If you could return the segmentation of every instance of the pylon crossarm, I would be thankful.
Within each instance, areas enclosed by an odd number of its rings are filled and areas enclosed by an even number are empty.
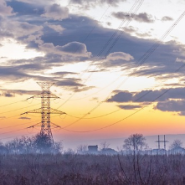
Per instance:
[[[33,111],[28,111],[24,113],[20,114],[22,115],[32,113],[42,113],[42,109],[40,107],[39,109],[31,110]]]
[[[64,112],[56,109],[52,109],[50,105],[51,105],[51,98],[54,99],[58,99],[59,97],[54,94],[51,93],[50,88],[54,83],[50,82],[38,82],[38,83],[42,89],[41,93],[40,93],[37,95],[35,95],[28,99],[35,98],[40,98],[41,100],[41,108],[25,112],[26,113],[24,113],[20,115],[32,113],[37,113],[41,114],[41,123],[38,123],[42,126],[41,127],[40,133],[42,134],[46,134],[51,138],[53,138],[51,128],[51,124],[56,128],[61,127],[55,124],[51,123],[50,118],[51,118],[51,114],[57,114],[62,115],[67,113]],[[28,128],[33,128],[39,124],[34,124],[36,125],[29,126]]]
[[[55,109],[50,108],[50,113],[53,114],[62,114],[60,115],[67,114],[65,112]]]
[[[43,93],[33,96],[33,98],[44,98],[42,97],[47,98],[52,98],[57,99],[61,98],[57,96],[54,94],[45,92],[41,92]],[[43,97],[43,95],[44,95],[44,96]]]

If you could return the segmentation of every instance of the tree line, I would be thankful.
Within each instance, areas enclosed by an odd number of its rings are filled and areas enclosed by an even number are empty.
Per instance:
[[[37,153],[41,154],[48,153],[52,153],[57,154],[55,153],[60,153],[62,146],[62,144],[58,142],[56,142],[46,134],[42,134],[40,133],[32,137],[26,137],[24,136],[20,138],[16,138],[10,141],[5,143],[6,144],[0,143],[0,154],[26,154]]]
[[[63,148],[62,147],[62,143],[60,142],[56,142],[50,137],[48,135],[40,133],[32,137],[26,137],[24,136],[20,138],[16,138],[3,144],[4,143],[0,143],[0,154],[21,154],[42,153],[40,154],[49,153],[55,154],[57,153],[61,153]],[[135,134],[131,135],[123,141],[123,145],[122,148],[123,150],[132,151],[136,153],[140,151],[148,149],[148,146],[146,142],[146,138],[141,134]],[[77,152],[78,153],[82,153],[88,150],[88,149],[87,145],[80,145],[79,147],[78,145],[76,152],[74,150],[70,149],[69,149],[65,152],[73,154]],[[180,140],[176,140],[170,145],[169,149],[176,149],[182,147],[182,143]],[[105,142],[101,142],[101,150],[102,150],[109,147],[109,143]]]

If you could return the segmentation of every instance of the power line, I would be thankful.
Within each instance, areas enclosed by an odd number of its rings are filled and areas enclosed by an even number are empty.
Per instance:
[[[143,109],[143,108],[139,110],[129,116],[128,116],[125,118],[121,120],[121,121],[128,118],[129,117],[130,117]],[[160,96],[159,98],[165,94],[169,91],[169,89],[167,90],[161,95]],[[107,128],[108,126],[104,127],[100,128],[102,129],[103,128]],[[175,26],[174,27],[178,24],[177,23],[173,25]],[[120,122],[120,121],[116,122],[113,124]],[[185,64],[183,64],[183,68],[184,66]],[[179,71],[181,67],[182,68],[181,66],[179,69]],[[171,32],[170,30],[169,32]],[[112,123],[111,125],[113,125]],[[184,15],[183,14],[183,16],[184,16]],[[180,19],[179,20],[180,22]],[[166,34],[166,36],[167,36],[167,35]],[[154,50],[154,49],[153,48],[153,50]],[[177,70],[176,69],[176,71],[177,71]],[[158,99],[158,98],[157,97],[157,99]],[[144,106],[144,108],[145,108],[145,107]],[[109,126],[110,126],[110,125],[109,124]]]
[[[0,138],[0,140],[9,139],[10,138],[14,138],[14,136],[9,136],[11,137]],[[34,134],[32,133],[28,133],[30,134],[26,134],[26,136],[29,135]],[[21,129],[23,130],[27,129],[25,128],[26,129]],[[22,131],[20,130],[19,130],[17,131]],[[25,134],[24,135],[25,137]],[[22,137],[22,136],[21,135],[21,137]]]
[[[109,38],[109,39],[105,44],[102,49],[98,54],[96,57],[102,56],[101,55],[112,40],[114,37],[119,31],[120,30],[116,31],[112,34],[111,38]],[[129,11],[128,15],[129,14],[133,11],[135,7],[137,6],[136,10],[134,13],[136,13],[142,4],[144,0],[136,0],[136,1]],[[68,99],[57,108],[58,109],[67,103],[76,93],[73,93]],[[125,18],[121,23],[119,27],[118,28],[118,29],[122,27],[126,20]],[[89,79],[92,74],[85,80],[85,82]],[[90,62],[92,63],[89,65],[90,67],[93,62]],[[85,70],[88,71],[89,67]],[[138,6],[137,5],[137,3],[139,3]],[[129,22],[131,22],[130,20]]]
[[[21,108],[8,111],[2,112],[0,114],[3,114],[15,111],[21,110],[26,108],[31,107],[38,105],[40,104],[35,104],[33,105],[32,105]],[[2,118],[5,119],[7,118]]]
[[[28,129],[26,128],[22,129],[20,129],[11,131],[5,132],[0,133],[2,135],[9,133],[10,133],[23,130]],[[23,125],[28,124],[36,121],[31,121],[21,124],[19,124],[19,125]],[[10,128],[12,126],[7,126],[9,127],[3,127],[6,128]],[[0,128],[0,129],[4,129],[2,128]],[[18,125],[17,125],[17,126],[18,126]]]
[[[109,48],[108,49],[104,57],[105,59],[110,53],[110,52],[117,42],[121,36],[122,35],[122,31],[119,30],[120,29],[121,29],[124,23],[126,22],[126,24],[125,27],[127,27],[130,23],[132,19],[128,20],[127,23],[125,18],[124,20],[120,25],[118,28],[118,31],[117,30],[115,35],[118,34],[116,38]],[[132,15],[130,15],[131,13],[134,14],[136,14],[139,9],[143,3],[145,1],[143,0],[139,0],[136,2],[135,3],[131,9],[131,10],[128,14],[128,17],[131,17],[132,18]],[[107,47],[109,43],[109,42],[105,44],[105,49],[104,47],[100,53],[99,53],[98,57],[101,56]],[[86,81],[92,76],[92,72],[86,80]],[[136,7],[136,10],[132,13],[132,10],[135,8]],[[113,38],[112,37],[109,41],[111,42]],[[137,4],[138,3],[140,4],[137,5]],[[138,5],[137,6],[137,7],[135,6]]]
[[[145,106],[144,106],[138,110],[127,116],[113,123],[106,126],[102,127],[101,128],[87,131],[78,131],[66,129],[67,127],[68,126],[61,128],[55,128],[59,130],[60,129],[70,132],[81,133],[87,133],[99,131],[110,127],[115,125],[133,116],[141,111],[145,108],[146,108],[152,104],[150,104]],[[155,99],[150,102],[151,103],[155,102],[157,100],[163,96],[164,95],[172,89],[168,89],[166,90],[161,94],[155,98]],[[174,73],[180,71],[184,66],[185,68],[185,64],[184,64],[176,70],[175,69]],[[148,92],[147,93],[136,100],[134,101],[137,101],[144,97],[145,96],[150,93],[150,91]]]
[[[37,125],[40,124],[41,126],[40,134],[43,135],[43,134],[48,136],[48,137],[52,139],[53,138],[51,128],[51,124],[53,124],[50,120],[50,115],[53,114],[67,114],[63,112],[55,109],[52,109],[50,106],[51,103],[50,100],[56,98],[60,98],[54,94],[50,92],[50,87],[55,83],[47,82],[37,82],[39,86],[40,86],[42,90],[40,94],[35,97],[40,98],[41,98],[41,108],[30,111],[23,113],[24,114],[33,113],[37,113],[41,114],[41,122],[37,124],[36,125]],[[34,125],[30,127],[34,127]],[[55,123],[54,125],[56,126]]]
[[[100,128],[101,129],[103,129],[111,126],[120,122],[121,121],[122,121],[130,117],[144,109],[146,107],[148,106],[146,106],[138,110],[132,114],[121,120],[110,125]],[[176,22],[173,26],[173,29],[177,24],[180,20],[181,20],[185,13],[185,11]],[[83,118],[84,117],[86,117],[87,113],[86,115],[80,118],[76,121],[69,125],[63,128],[60,129],[64,129],[77,122]],[[167,90],[160,95],[160,96],[156,98],[156,100],[168,92],[170,89]],[[177,72],[182,68],[185,66],[185,64],[184,64],[174,72]],[[168,29],[172,31],[172,28]],[[163,35],[166,37],[167,35],[168,34]],[[99,129],[98,130],[94,130],[94,131],[98,131]],[[170,31],[167,32],[170,33]],[[145,96],[144,94],[143,98]]]
[[[12,103],[1,105],[0,107],[4,107],[8,106],[22,102],[27,101],[27,99],[25,100],[17,101]]]
[[[10,133],[18,131],[20,131],[28,129],[29,128],[25,128],[23,129],[12,131],[8,132]],[[14,138],[14,136],[9,136],[11,137],[0,138],[0,140],[11,138]],[[28,133],[30,134],[26,134],[26,136],[32,134],[34,133]],[[52,129],[55,130],[57,128]],[[24,135],[25,137],[25,134]]]
[[[2,127],[1,126],[0,130],[13,127],[18,126],[24,125],[29,123],[36,122],[34,121],[29,121],[29,122],[18,124],[12,126]]]
[[[116,109],[116,110],[106,114],[94,117],[86,118],[83,119],[94,119],[104,117],[115,113],[119,111],[121,111],[121,109]],[[78,119],[82,117],[79,117],[67,114],[69,117],[78,118]]]
[[[116,110],[106,114],[94,117],[86,118],[83,119],[94,119],[107,116],[117,112],[122,110],[120,109],[118,109]],[[0,130],[13,127],[23,125],[34,122],[36,121],[30,121],[22,124],[19,124],[11,126],[5,127],[1,127]],[[142,96],[135,100],[136,101],[138,101],[150,92],[147,92],[146,94]],[[67,116],[75,118],[81,118],[79,117],[73,116],[68,114],[64,115]]]
[[[168,89],[166,90],[158,96],[151,101],[150,104],[149,104],[145,106],[144,106],[138,110],[127,116],[113,123],[106,126],[102,127],[101,128],[87,131],[78,131],[66,129],[67,127],[68,126],[61,128],[60,129],[70,132],[81,133],[87,133],[99,131],[113,126],[131,117],[140,112],[144,109],[150,106],[152,102],[153,103],[157,101],[155,100],[157,100],[170,91],[172,89]],[[174,74],[175,72],[179,72],[184,66],[185,68],[185,64],[184,64],[176,70],[175,69]],[[151,92],[149,90],[149,92],[142,96],[142,98]]]
[[[151,55],[160,45],[159,43],[152,45],[152,47],[143,55],[141,57],[138,61],[138,66],[142,65]],[[180,21],[184,16],[185,12],[184,12],[176,21],[162,36],[160,40],[163,41],[174,28]],[[122,33],[121,31],[120,33],[116,39],[111,47],[110,47],[105,56],[107,56],[110,52],[111,50],[114,46],[120,37]],[[122,75],[120,76],[115,80],[105,87],[102,89],[106,88],[112,84],[118,79],[122,76]],[[125,83],[127,81],[129,77],[127,77],[118,87],[122,86],[124,82]],[[99,91],[95,92],[97,93],[101,91],[100,89]],[[134,73],[136,70],[138,69],[134,70]],[[84,99],[84,98],[85,97],[81,98]]]
[[[106,114],[94,117],[86,118],[82,118],[84,119],[94,119],[104,117],[115,113],[121,111],[120,107],[119,109],[117,109]],[[140,100],[144,97],[150,93],[150,91],[147,92],[143,95],[135,100],[133,101],[137,101],[136,102]],[[77,118],[81,118],[82,117],[79,117],[67,114],[69,117]]]
[[[110,127],[115,125],[133,116],[141,111],[145,108],[146,108],[152,104],[150,104],[145,106],[144,106],[138,110],[127,116],[121,119],[120,120],[106,126],[102,127],[101,128],[87,131],[77,131],[66,129],[67,127],[60,128],[58,129],[59,128],[55,128],[59,130],[60,129],[70,132],[81,133],[86,133],[99,131]],[[152,103],[159,99],[160,98],[172,89],[168,89],[166,90],[161,94],[155,98],[155,99],[151,101]],[[173,72],[177,72],[184,67],[185,67],[185,64],[184,64],[176,70]],[[145,96],[150,93],[150,91],[148,92],[144,95],[134,101],[137,101],[144,97]],[[8,133],[15,132],[15,131],[11,131],[9,132],[5,132]],[[19,129],[21,130],[15,130],[17,131],[24,130],[26,129]],[[1,133],[4,134],[6,133]]]
[[[87,113],[83,116],[77,120],[73,122],[64,128],[67,128],[83,119],[88,115],[98,108],[99,106],[108,100],[111,93],[112,92],[110,92],[106,99],[104,100],[106,101],[102,101],[99,103],[94,107]],[[153,45],[141,58],[141,62],[143,63],[139,64],[139,65],[143,64],[156,49],[161,45],[158,44]],[[175,27],[180,21],[184,16],[185,14],[185,10],[175,22],[164,34],[161,38],[163,41],[168,35]],[[117,87],[118,89],[122,84],[123,82]],[[184,63],[183,65],[185,65]]]

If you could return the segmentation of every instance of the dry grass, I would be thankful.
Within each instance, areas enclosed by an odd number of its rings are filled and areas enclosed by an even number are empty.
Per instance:
[[[116,156],[74,155],[68,154],[60,155],[62,154],[54,155],[47,154],[41,155],[28,155],[0,155],[0,185],[105,185],[175,185],[185,185],[185,156],[180,155],[172,156]]]

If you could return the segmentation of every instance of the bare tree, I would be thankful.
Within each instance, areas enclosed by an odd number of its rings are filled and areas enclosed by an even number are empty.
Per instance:
[[[110,145],[108,142],[104,141],[105,142],[101,142],[100,146],[101,144],[101,150],[102,150],[109,147]]]
[[[174,149],[182,147],[182,143],[183,145],[182,141],[178,140],[174,140],[170,147],[170,149]]]
[[[126,139],[125,138],[123,147],[128,150],[132,150],[137,151],[141,150],[145,147],[147,147],[147,144],[145,142],[146,139],[145,138],[142,134],[134,134],[132,135]]]
[[[7,147],[6,149],[6,145],[5,147],[4,144],[0,142],[0,154],[7,154],[8,152]]]
[[[77,147],[77,153],[83,153],[87,151],[87,145],[81,145]]]
[[[19,154],[23,154],[35,152],[33,144],[33,142],[32,138],[22,136],[24,137],[20,138],[16,138],[11,141],[7,142],[5,146],[7,149],[9,153]]]
[[[69,148],[64,152],[65,156],[67,153],[67,155],[71,155],[75,154],[74,150],[70,148]]]

